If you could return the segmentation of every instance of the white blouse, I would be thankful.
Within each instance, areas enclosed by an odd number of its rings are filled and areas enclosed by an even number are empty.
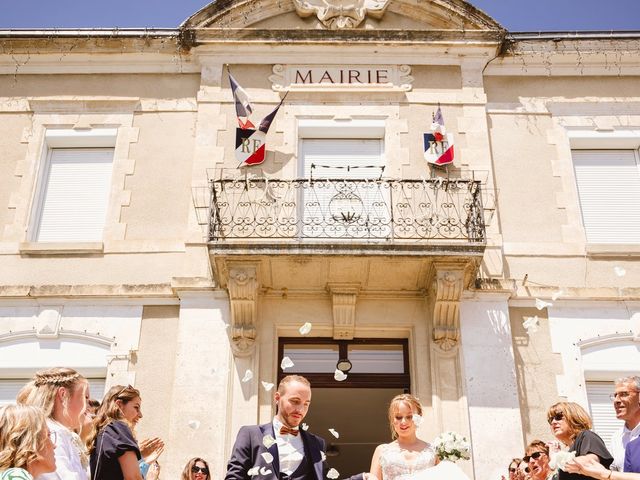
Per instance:
[[[56,468],[55,472],[39,475],[36,480],[89,480],[88,465],[88,457],[83,442],[77,434],[61,424],[51,419],[47,419],[47,424],[51,432],[56,432],[56,445],[55,450]]]

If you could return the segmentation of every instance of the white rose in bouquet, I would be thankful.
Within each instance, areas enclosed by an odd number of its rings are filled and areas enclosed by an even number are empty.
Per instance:
[[[447,460],[453,462],[462,459],[470,459],[470,445],[466,438],[455,432],[444,432],[434,440],[434,447],[438,456],[441,460]]]

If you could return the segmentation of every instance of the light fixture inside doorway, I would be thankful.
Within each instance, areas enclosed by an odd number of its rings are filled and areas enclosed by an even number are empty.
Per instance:
[[[352,366],[352,364],[348,358],[343,358],[345,359],[339,359],[336,365],[336,368],[346,374],[351,370]]]

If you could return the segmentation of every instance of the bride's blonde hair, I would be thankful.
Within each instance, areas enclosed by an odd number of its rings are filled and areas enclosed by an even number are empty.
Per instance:
[[[391,434],[394,440],[398,437],[394,427],[394,418],[396,413],[399,409],[400,404],[404,403],[408,404],[411,409],[413,414],[422,415],[422,407],[418,398],[410,394],[400,394],[393,398],[389,406],[388,412],[388,416]]]

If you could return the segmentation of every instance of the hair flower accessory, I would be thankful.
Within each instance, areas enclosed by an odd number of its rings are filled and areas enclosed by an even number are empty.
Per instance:
[[[441,433],[434,441],[434,445],[436,453],[441,460],[447,460],[453,462],[462,459],[470,459],[470,445],[466,438],[455,432],[449,432]]]

